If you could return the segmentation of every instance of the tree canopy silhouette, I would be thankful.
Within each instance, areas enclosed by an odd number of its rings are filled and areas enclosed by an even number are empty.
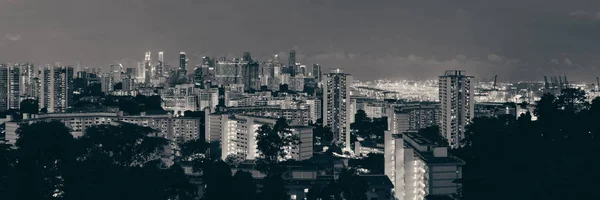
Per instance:
[[[87,200],[122,199],[144,199],[161,200],[178,198],[182,200],[196,197],[197,187],[189,182],[182,168],[178,165],[166,166],[160,159],[167,143],[165,139],[153,136],[154,130],[147,128],[125,123],[115,126],[107,125],[93,126],[88,128],[83,136],[79,138],[73,138],[69,129],[63,123],[56,121],[24,124],[17,130],[18,138],[14,149],[9,149],[6,145],[0,148],[0,169],[6,169],[0,171],[0,196],[4,199],[83,199]]]
[[[600,199],[600,194],[595,190],[600,184],[595,177],[600,177],[600,162],[597,156],[600,151],[600,124],[595,121],[600,118],[600,99],[594,99],[590,105],[585,102],[585,94],[582,90],[570,89],[565,89],[561,95],[557,96],[546,94],[538,101],[534,112],[537,117],[537,121],[533,121],[530,113],[521,115],[518,119],[506,116],[495,118],[482,118],[474,119],[472,124],[468,126],[465,139],[466,146],[454,152],[467,163],[463,170],[462,188],[459,196],[466,200],[485,199],[590,199]]]

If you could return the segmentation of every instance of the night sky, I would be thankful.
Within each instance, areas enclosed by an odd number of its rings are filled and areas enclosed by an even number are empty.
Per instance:
[[[264,60],[272,54],[280,53],[283,63],[287,63],[287,51],[296,48],[298,61],[304,64],[321,63],[325,69],[341,67],[359,79],[392,78],[420,79],[437,77],[446,69],[465,69],[477,77],[499,75],[499,80],[542,80],[544,75],[568,75],[570,80],[592,82],[600,73],[600,1],[595,0],[399,0],[99,0],[0,0],[0,63],[32,61],[39,65],[58,62],[74,65],[77,60],[93,67],[103,67],[120,62],[128,67],[143,59],[145,51],[152,51],[155,60],[156,51],[165,51],[165,58],[176,66],[179,51],[186,51],[190,57],[191,66],[197,64],[202,56],[214,56],[241,57],[244,51],[250,51],[253,57]]]

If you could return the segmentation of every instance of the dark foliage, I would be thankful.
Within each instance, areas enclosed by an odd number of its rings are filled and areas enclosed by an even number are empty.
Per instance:
[[[232,184],[231,188],[236,188],[236,192],[233,193],[231,199],[242,200],[257,200],[257,187],[255,183],[251,173],[244,171],[238,170],[233,177]]]
[[[582,102],[586,99],[581,90],[563,90],[563,94],[558,97],[551,95],[544,95],[537,105],[535,112],[538,120],[533,122],[529,113],[521,115],[519,119],[508,117],[475,119],[468,128],[465,140],[466,146],[457,150],[454,154],[461,157],[467,164],[463,169],[462,189],[459,196],[466,200],[487,199],[544,199],[548,200],[561,199],[600,199],[600,193],[594,190],[600,187],[600,183],[596,179],[600,174],[598,170],[600,163],[596,156],[600,151],[600,126],[596,121],[600,116],[600,99],[594,99],[590,107]]]
[[[424,128],[418,131],[417,134],[439,145],[444,146],[448,146],[448,140],[447,140],[441,135],[440,131],[439,126],[435,125],[425,128]]]
[[[309,190],[309,194],[307,194],[307,199],[324,199],[339,200],[343,199],[350,200],[367,200],[367,196],[366,194],[369,189],[369,185],[367,181],[362,177],[357,175],[355,171],[349,169],[345,169],[339,174],[339,178],[322,188],[316,187],[312,187]]]
[[[356,131],[356,135],[365,138],[370,138],[374,139],[379,142],[383,142],[384,131],[387,130],[387,117],[380,118],[376,118],[370,119],[367,115],[364,110],[358,110],[355,116],[355,122],[350,125],[351,129]]]
[[[287,154],[284,148],[290,146],[299,144],[299,136],[291,134],[290,127],[284,118],[279,118],[274,126],[264,125],[257,130],[257,141],[258,149],[261,154],[256,161],[258,170],[268,175],[275,174],[281,175],[285,171],[283,167],[279,165],[280,160],[284,159],[287,155]]]
[[[137,115],[142,112],[154,110],[162,110],[162,102],[161,97],[157,95],[151,96],[138,95],[134,97],[130,96],[106,96],[100,103],[105,106],[118,107],[122,111],[129,114],[133,115]]]
[[[26,99],[20,102],[20,109],[21,113],[38,114],[39,112],[39,108],[38,101],[33,99]]]
[[[260,194],[260,199],[279,200],[287,200],[290,198],[287,194],[287,190],[285,187],[285,183],[283,179],[280,175],[269,175],[262,180],[263,186],[263,187]]]
[[[114,91],[118,90],[122,90],[123,86],[123,83],[121,82],[116,83],[113,87],[113,90],[116,90]]]
[[[360,167],[370,170],[371,174],[383,174],[384,172],[384,154],[370,153],[365,158],[359,159],[350,160],[348,165]]]
[[[189,182],[182,168],[177,165],[166,168],[159,158],[166,142],[163,138],[151,137],[153,130],[129,124],[124,124],[117,126],[100,125],[88,128],[84,136],[76,139],[70,134],[70,130],[58,121],[34,123],[30,125],[24,124],[16,131],[19,137],[13,151],[6,148],[0,149],[0,194],[3,199],[83,199],[87,200],[122,199],[140,199],[163,200],[177,197],[182,200],[193,199],[196,195],[197,187]]]
[[[212,162],[212,161],[204,167],[203,172],[203,180],[205,181],[206,187],[204,195],[202,199],[205,200],[211,200],[230,199],[232,193],[230,192],[232,181],[232,175],[230,167],[223,161],[219,160],[220,161]]]

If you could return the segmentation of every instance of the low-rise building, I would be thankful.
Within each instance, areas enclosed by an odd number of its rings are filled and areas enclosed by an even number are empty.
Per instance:
[[[173,156],[177,154],[178,148],[177,143],[196,139],[200,138],[201,122],[199,118],[174,117],[171,114],[163,112],[143,112],[139,115],[126,115],[122,112],[106,110],[107,111],[87,112],[53,113],[34,115],[24,115],[23,119],[19,120],[6,121],[6,133],[5,140],[10,144],[14,144],[17,139],[17,135],[16,130],[24,123],[32,123],[44,121],[59,121],[65,124],[71,131],[73,137],[80,137],[85,133],[86,129],[96,125],[107,125],[125,122],[145,127],[149,127],[157,131],[155,136],[165,138],[170,141],[169,156]]]
[[[257,140],[257,132],[261,126],[266,125],[273,126],[276,122],[278,118],[245,115],[221,114],[211,114],[206,117],[206,141],[210,142],[215,141],[219,141],[221,145],[222,160],[224,160],[231,155],[247,160],[255,160],[259,155]],[[297,135],[300,139],[300,144],[288,148],[289,157],[285,159],[304,160],[312,158],[312,128],[301,126],[292,126],[290,129],[293,134]]]

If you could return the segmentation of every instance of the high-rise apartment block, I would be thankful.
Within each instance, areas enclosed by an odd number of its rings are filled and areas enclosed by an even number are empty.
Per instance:
[[[461,146],[461,140],[463,140],[465,131],[465,126],[469,124],[474,116],[474,95],[472,82],[473,76],[467,76],[465,70],[447,70],[443,76],[439,76],[439,98],[441,106],[440,127],[442,136],[446,138],[452,148],[457,148]]]
[[[319,64],[313,64],[313,68],[312,75],[315,79],[319,87],[320,87],[322,79],[322,72],[321,65]]]
[[[47,65],[43,71],[43,80],[41,86],[41,94],[39,100],[41,108],[46,108],[48,113],[57,112],[65,112],[69,108],[70,108],[74,105],[73,98],[73,89],[74,85],[73,78],[73,74],[74,72],[72,67],[64,66],[57,62],[54,66]]]
[[[325,80],[325,84],[323,92],[323,124],[331,128],[336,141],[341,143],[341,146],[345,148],[350,148],[350,117],[355,114],[350,112],[350,88],[354,78],[349,74],[344,73],[342,69],[335,69],[326,75]]]

